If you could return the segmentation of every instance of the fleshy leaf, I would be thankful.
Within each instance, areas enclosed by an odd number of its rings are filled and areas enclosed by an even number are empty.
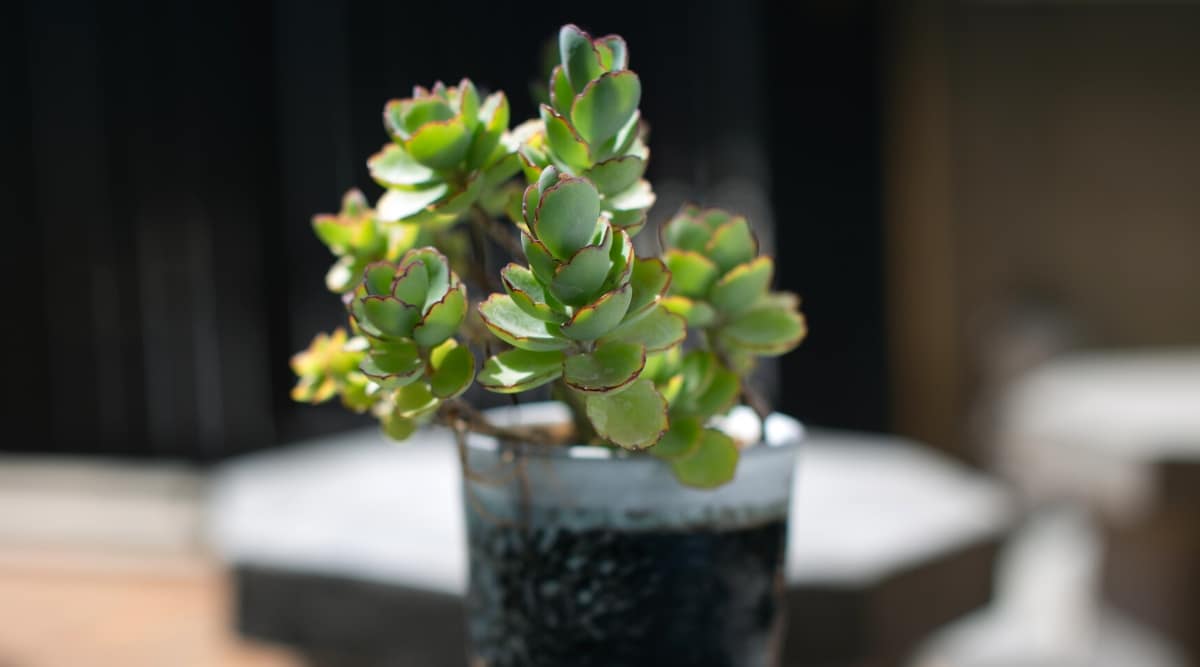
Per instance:
[[[714,364],[711,375],[704,390],[698,394],[690,394],[680,401],[677,407],[705,417],[722,414],[728,411],[736,401],[741,389],[740,380],[736,373],[723,367],[718,364]]]
[[[451,287],[451,276],[449,266],[449,261],[440,251],[433,247],[427,246],[410,250],[401,258],[400,265],[401,269],[408,269],[412,264],[419,262],[423,264],[427,273],[428,285],[427,294],[424,301],[425,312],[429,310],[433,304],[441,300]]]
[[[619,70],[628,68],[628,51],[626,43],[623,38],[618,35],[609,35],[596,39],[595,43],[599,46],[606,49],[611,55],[611,59],[607,66],[609,70]]]
[[[416,130],[409,139],[404,142],[404,147],[414,160],[433,169],[448,169],[455,166],[464,159],[471,143],[472,135],[467,129],[462,118],[453,118],[448,120],[428,123]]]
[[[561,114],[569,114],[571,105],[575,95],[575,90],[571,85],[566,75],[565,69],[560,65],[556,65],[553,70],[550,81],[550,98],[553,108]]]
[[[531,270],[511,262],[501,272],[502,281],[506,290],[515,303],[525,312],[542,321],[560,323],[567,319],[547,302],[554,297],[548,297],[543,285],[537,280]]]
[[[363,299],[363,311],[372,324],[381,332],[389,336],[400,337],[408,337],[412,331],[413,326],[421,315],[418,307],[403,302],[391,296],[369,296]]]
[[[662,228],[661,241],[664,249],[677,249],[704,252],[711,233],[704,224],[688,215],[682,213],[668,221]]]
[[[577,171],[587,168],[590,164],[587,144],[578,134],[565,118],[548,106],[542,105],[539,110],[546,129],[546,137],[550,147],[556,157],[572,169]]]
[[[592,394],[587,396],[586,411],[589,419],[599,435],[623,448],[632,449],[643,449],[654,445],[668,429],[667,403],[649,379],[639,378],[622,391],[614,393]]]
[[[574,89],[579,90],[600,74],[602,70],[599,55],[587,34],[574,25],[566,25],[561,28],[559,35],[559,45],[560,57],[566,71],[567,78]]]
[[[643,344],[650,352],[665,350],[683,341],[686,337],[686,324],[683,318],[668,311],[661,305],[653,308],[645,315],[620,326],[603,337],[601,341],[620,341]]]
[[[363,284],[368,295],[392,295],[392,284],[396,274],[396,267],[388,262],[375,262],[368,265],[365,270]]]
[[[681,316],[686,320],[689,327],[698,328],[704,328],[709,326],[715,321],[716,313],[714,309],[704,301],[698,301],[682,296],[669,296],[661,300],[662,305],[669,311]]]
[[[389,189],[381,196],[376,205],[376,213],[380,222],[393,222],[412,217],[424,211],[429,206],[443,198],[449,190],[449,184],[442,182],[424,188],[412,190],[402,189]]]
[[[770,257],[764,256],[735,267],[719,279],[710,290],[708,301],[719,311],[731,315],[746,311],[754,307],[767,292],[773,276],[774,264]]]
[[[478,306],[479,312],[487,328],[500,339],[518,348],[534,351],[560,350],[569,346],[571,341],[557,336],[552,325],[537,319],[520,309],[509,295],[493,294]]]
[[[378,183],[384,187],[407,187],[424,185],[436,180],[436,174],[432,169],[416,161],[397,144],[393,143],[384,146],[382,150],[369,158],[367,162],[371,177]]]
[[[433,395],[445,399],[452,398],[462,394],[470,386],[475,374],[475,358],[469,347],[456,344],[453,339],[449,339],[431,353],[431,365],[434,370],[430,378],[430,387]]]
[[[514,349],[495,355],[487,360],[478,376],[478,382],[487,390],[498,393],[516,393],[533,389],[559,378],[562,373],[564,354],[561,350],[541,351]]]
[[[584,173],[596,186],[601,193],[607,195],[613,195],[626,191],[640,179],[646,168],[646,161],[639,157],[630,155],[625,155],[608,159],[593,166]]]
[[[427,299],[429,284],[429,275],[423,262],[412,262],[397,272],[388,290],[394,296],[404,302],[415,306],[420,309],[418,315],[423,310]]]
[[[412,330],[412,338],[423,347],[432,347],[441,343],[456,332],[464,319],[467,307],[467,301],[464,288],[450,289],[441,300],[432,303],[419,324]]]
[[[587,244],[595,232],[600,210],[599,195],[594,185],[584,179],[565,178],[544,189],[537,208],[534,232],[539,240],[560,260],[565,260]]]
[[[697,448],[691,455],[672,461],[672,469],[681,483],[688,486],[703,488],[713,488],[731,482],[735,475],[740,452],[730,436],[713,429],[706,429],[701,433]]]
[[[553,279],[549,285],[550,291],[556,298],[569,305],[577,306],[585,304],[597,295],[609,274],[612,264],[609,254],[612,241],[611,232],[606,232],[605,244],[588,246],[581,249],[566,263],[557,268]]]
[[[672,275],[671,293],[693,298],[702,299],[706,297],[710,288],[718,274],[718,268],[711,260],[697,252],[682,250],[669,250],[662,255]]]
[[[424,363],[420,357],[416,345],[409,342],[401,342],[373,350],[360,364],[360,371],[377,384],[386,389],[392,389],[407,385],[417,379],[424,369]]]
[[[700,420],[694,417],[673,417],[671,421],[670,428],[658,443],[648,451],[656,457],[668,460],[673,460],[685,457],[695,453],[699,446],[704,429]]]
[[[704,249],[704,254],[714,261],[723,273],[736,266],[752,260],[758,255],[758,243],[745,216],[736,216],[721,225],[713,232]]]
[[[554,279],[558,266],[557,262],[545,245],[523,232],[522,237],[522,245],[531,269],[538,280],[544,284],[550,284]]]
[[[569,321],[561,326],[561,334],[575,340],[586,341],[593,340],[607,334],[620,324],[626,312],[632,296],[632,287],[627,284],[603,295],[593,303],[577,309]]]
[[[390,439],[398,441],[406,440],[409,437],[417,430],[417,421],[396,415],[390,415],[382,420],[381,425],[384,432]]]
[[[671,280],[671,275],[664,263],[658,258],[637,259],[633,266],[630,282],[633,289],[632,299],[626,317],[626,321],[630,321],[647,312],[659,299],[666,292]]]
[[[641,84],[637,74],[628,69],[616,72],[607,72],[587,84],[575,98],[571,111],[571,120],[579,134],[590,143],[599,144],[615,136],[624,126],[637,109],[641,95]]]
[[[646,353],[644,346],[631,343],[614,342],[599,345],[591,352],[569,356],[563,364],[563,377],[565,382],[575,390],[587,393],[603,393],[617,391],[627,386],[638,377],[645,365]]]
[[[440,404],[440,400],[432,394],[427,383],[417,382],[405,386],[399,389],[394,396],[394,403],[393,414],[405,418],[414,419],[422,416],[436,409]]]
[[[739,346],[763,356],[783,354],[798,345],[806,333],[805,320],[800,313],[775,307],[754,309],[741,315],[734,321],[722,328],[719,335],[723,341],[735,348]]]

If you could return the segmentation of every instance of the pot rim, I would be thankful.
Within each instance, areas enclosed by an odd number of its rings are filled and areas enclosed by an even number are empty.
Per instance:
[[[735,438],[752,444],[741,448],[741,458],[754,457],[797,447],[805,437],[805,428],[801,422],[785,414],[774,412],[762,424],[754,411],[748,406],[734,406],[726,416],[714,419],[713,425]],[[544,401],[486,409],[486,415],[497,424],[508,427],[522,426],[549,425],[571,420],[569,409],[563,403],[555,401]],[[641,458],[648,456],[648,452],[592,445],[541,445],[526,443],[525,453],[541,457],[601,461]],[[495,453],[502,447],[500,441],[491,436],[470,432],[467,439],[467,448],[477,451]],[[765,429],[766,438],[761,437]]]

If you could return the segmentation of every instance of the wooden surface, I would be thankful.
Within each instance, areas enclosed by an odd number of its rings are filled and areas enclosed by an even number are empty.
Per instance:
[[[141,557],[107,553],[82,553],[76,550],[0,546],[0,667],[277,667],[290,667],[303,664],[286,650],[236,639],[229,611],[229,589],[225,574],[205,559],[182,557]]]

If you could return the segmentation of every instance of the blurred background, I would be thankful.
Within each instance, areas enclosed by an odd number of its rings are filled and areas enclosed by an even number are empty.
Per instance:
[[[258,504],[228,500],[258,478],[287,489],[305,474],[348,470],[326,454],[347,438],[373,452],[373,429],[335,404],[318,408],[290,403],[289,355],[341,321],[341,306],[322,284],[330,257],[308,226],[312,214],[335,210],[342,192],[355,185],[376,196],[364,162],[384,141],[382,104],[420,84],[469,76],[482,87],[507,90],[515,121],[535,115],[529,92],[543,42],[564,22],[625,37],[644,86],[642,110],[650,125],[656,225],[687,200],[744,211],[779,255],[777,285],[802,295],[812,334],[764,377],[778,409],[823,432],[905,453],[881,473],[898,495],[933,488],[913,468],[954,480],[940,497],[921,496],[931,526],[871,546],[890,565],[834,582],[807,570],[815,604],[791,633],[837,639],[796,642],[789,665],[1200,665],[1200,2],[1028,1],[578,3],[512,7],[503,3],[289,2],[44,0],[16,5],[3,25],[0,188],[11,218],[3,247],[20,306],[8,320],[7,432],[0,441],[0,665],[143,665],[444,664],[432,653],[345,656],[337,642],[283,614],[289,589],[263,553],[294,553],[289,546],[244,544],[247,508],[287,527],[294,507],[333,506],[356,486],[351,476],[321,487],[323,498],[285,490]],[[394,600],[354,579],[352,565],[334,572],[289,560],[278,571],[305,574],[324,600],[353,584],[359,597],[421,625],[419,585]],[[867,512],[841,518],[837,504],[820,512],[833,534],[882,534]],[[456,642],[454,613],[429,636]],[[869,507],[872,489],[856,489],[845,503]],[[938,523],[947,506],[963,516]]]

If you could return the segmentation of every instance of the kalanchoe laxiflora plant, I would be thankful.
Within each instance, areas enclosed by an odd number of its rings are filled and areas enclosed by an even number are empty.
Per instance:
[[[350,330],[320,336],[292,361],[299,380],[293,398],[316,403],[338,396],[349,409],[375,414],[390,437],[403,440],[430,419],[507,438],[545,440],[547,432],[504,428],[492,424],[459,397],[474,383],[492,392],[514,394],[547,385],[575,414],[575,433],[562,443],[585,442],[647,452],[668,462],[683,484],[708,488],[732,480],[741,446],[712,423],[749,393],[744,379],[760,356],[779,355],[797,346],[806,332],[795,295],[770,291],[774,261],[762,254],[747,219],[720,210],[686,207],[660,230],[662,257],[638,257],[631,239],[644,225],[655,195],[643,177],[649,156],[638,109],[642,83],[629,66],[628,48],[619,36],[594,39],[572,25],[558,35],[558,62],[552,69],[538,117],[508,132],[508,102],[499,91],[482,100],[471,82],[416,90],[413,98],[388,102],[384,122],[394,141],[367,162],[373,178],[387,189],[372,208],[357,190],[348,194],[338,215],[316,217],[314,230],[339,258],[326,281],[346,305]],[[514,256],[495,279],[471,270],[473,295],[451,267],[487,268],[486,251],[497,241]],[[469,215],[469,244],[444,233],[448,225]],[[527,182],[523,191],[510,181],[520,171]],[[495,220],[505,210],[512,225]]]

